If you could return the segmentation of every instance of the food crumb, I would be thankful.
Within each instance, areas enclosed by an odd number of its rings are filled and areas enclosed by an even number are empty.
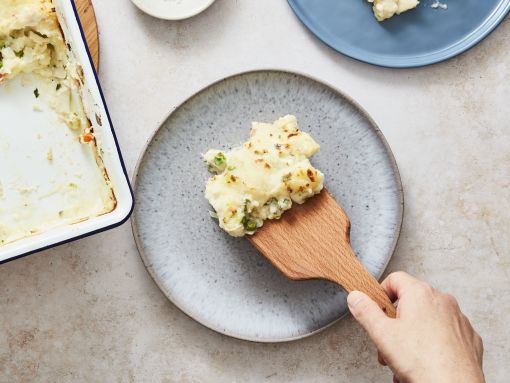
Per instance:
[[[436,0],[432,5],[431,3],[431,8],[436,9],[441,9],[445,10],[448,9],[448,5],[445,3],[439,2],[441,1]]]

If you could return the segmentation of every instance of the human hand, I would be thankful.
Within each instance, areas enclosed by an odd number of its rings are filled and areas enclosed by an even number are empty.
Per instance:
[[[429,285],[403,272],[397,272],[390,275],[381,283],[392,301],[398,300],[396,320],[388,318],[377,304],[366,295],[360,292],[351,292],[348,297],[348,305],[353,316],[367,332],[379,351],[379,363],[389,366],[394,374],[394,382],[407,383],[440,383],[444,382],[483,383],[484,377],[482,368],[483,350],[482,340],[461,311],[455,297],[442,293]]]

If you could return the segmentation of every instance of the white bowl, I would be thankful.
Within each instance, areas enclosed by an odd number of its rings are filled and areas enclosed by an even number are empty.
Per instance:
[[[180,20],[192,17],[200,13],[209,7],[215,0],[130,0],[140,9],[150,15],[161,19],[172,20]]]

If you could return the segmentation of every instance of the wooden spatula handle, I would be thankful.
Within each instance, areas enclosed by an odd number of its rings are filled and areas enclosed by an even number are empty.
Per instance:
[[[325,188],[321,193],[302,205],[295,206],[284,214],[280,220],[269,220],[265,222],[263,227],[259,228],[256,234],[248,238],[257,249],[272,263],[288,277],[294,280],[325,279],[339,284],[348,292],[356,290],[364,292],[369,296],[391,317],[396,317],[395,309],[384,290],[373,276],[368,272],[355,255],[350,244],[350,220],[342,208]]]
[[[344,264],[341,269],[331,275],[330,279],[340,285],[349,293],[352,291],[360,291],[366,294],[379,305],[384,312],[391,318],[396,318],[396,309],[383,288],[361,263],[354,254],[351,249],[345,249],[345,251],[352,251],[352,257],[347,258],[350,260],[348,265]]]

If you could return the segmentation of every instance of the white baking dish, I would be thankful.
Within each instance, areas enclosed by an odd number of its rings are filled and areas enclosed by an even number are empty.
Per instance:
[[[80,222],[60,226],[23,238],[0,247],[0,263],[26,255],[118,226],[128,219],[133,207],[133,197],[127,174],[104,99],[85,40],[73,0],[54,0],[59,20],[67,42],[84,72],[84,103],[87,107],[87,113],[102,151],[102,158],[116,198],[116,206],[114,210],[104,215],[96,216]],[[10,145],[16,147],[23,143],[23,150],[18,150],[26,155],[11,159],[7,154],[3,160],[3,169],[14,172],[17,166],[27,171],[27,165],[30,160],[26,154],[28,145],[28,152],[41,150],[45,139],[33,140],[36,130],[67,129],[66,125],[50,115],[52,111],[48,108],[33,110],[36,101],[31,90],[27,92],[27,86],[21,81],[15,79],[0,87],[0,113],[4,126],[12,126],[12,130],[6,134],[11,140]],[[38,179],[50,179],[53,175],[44,173],[51,170],[35,162],[33,175],[29,170],[28,175]],[[52,145],[64,146],[65,139],[61,137],[54,141]],[[39,205],[41,210],[45,208],[44,202]],[[1,203],[9,203],[4,199]]]

